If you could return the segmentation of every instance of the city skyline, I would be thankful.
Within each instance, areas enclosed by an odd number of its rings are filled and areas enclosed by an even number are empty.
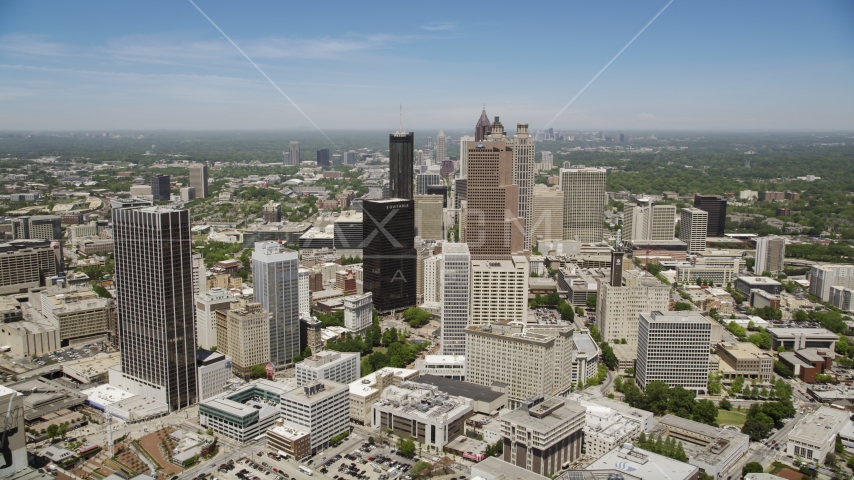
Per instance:
[[[340,4],[317,16],[310,5],[244,5],[239,10],[218,1],[196,3],[295,104],[290,103],[189,3],[130,5],[53,5],[47,10],[38,2],[3,5],[0,26],[1,109],[0,129],[26,130],[109,129],[290,129],[297,128],[394,130],[400,124],[399,107],[402,103],[404,130],[471,129],[472,120],[485,102],[487,111],[530,124],[532,132],[543,128],[582,89],[576,101],[549,126],[559,129],[817,130],[854,128],[850,112],[854,99],[847,81],[854,74],[851,4],[833,1],[807,7],[796,3],[700,4],[675,1],[656,17],[668,2],[553,4],[547,12],[514,9],[510,3],[485,11],[474,6],[435,7],[428,13]],[[486,58],[471,51],[470,44],[482,37],[493,38],[506,27],[525,42],[499,41],[504,55]],[[482,72],[501,68],[504,57],[525,56],[527,68],[503,73],[496,81],[482,82]],[[281,18],[303,18],[281,33]],[[633,42],[629,41],[655,16],[654,21]],[[608,63],[607,69],[586,88],[582,88]],[[402,13],[419,20],[399,21]],[[389,69],[389,65],[413,67]]]

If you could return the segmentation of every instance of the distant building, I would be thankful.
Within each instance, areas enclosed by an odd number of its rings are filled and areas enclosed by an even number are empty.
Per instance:
[[[687,244],[687,253],[692,254],[700,251],[705,250],[708,225],[708,212],[698,208],[683,208],[681,212],[679,239]]]
[[[771,334],[772,342],[772,349],[775,350],[781,345],[786,349],[798,350],[808,348],[814,348],[835,349],[835,344],[839,339],[836,334],[823,328],[768,328],[767,331]]]
[[[190,187],[195,188],[195,194],[197,198],[208,198],[208,172],[207,165],[203,164],[194,164],[189,167],[189,179]]]
[[[56,276],[60,271],[59,244],[48,240],[14,240],[4,243],[0,243],[0,294],[24,293],[30,288],[35,288],[46,285],[46,279]]]
[[[170,175],[158,175],[156,174],[151,177],[151,190],[152,200],[157,201],[169,201],[171,197],[170,187],[171,187]]]
[[[533,188],[533,199],[532,197],[533,209],[532,218],[527,220],[531,223],[531,233],[533,240],[542,235],[543,239],[563,238],[563,219],[564,197],[563,192],[555,187],[549,187],[541,185],[535,185]],[[543,152],[544,155],[549,152]]]
[[[694,207],[707,212],[708,216],[707,230],[706,235],[709,237],[723,237],[725,232],[725,227],[727,200],[726,196],[710,195],[701,195],[697,194],[694,198]]]
[[[316,161],[318,166],[330,166],[330,162],[329,151],[328,149],[318,149],[316,153]],[[340,157],[339,155],[339,161]],[[340,160],[339,164],[340,165]]]
[[[772,273],[782,273],[784,266],[786,238],[779,236],[769,236],[767,237],[761,237],[756,239],[756,259],[753,271],[760,276],[764,271],[769,271]]]
[[[181,187],[180,190],[180,197],[183,202],[188,202],[194,200],[196,197],[196,191],[194,187]]]
[[[657,278],[641,270],[624,270],[622,274],[622,281],[615,286],[607,279],[603,279],[598,282],[596,317],[597,325],[603,340],[610,342],[616,340],[625,340],[632,348],[636,348],[638,344],[638,314],[651,311],[665,311],[669,308],[670,294],[670,287],[662,282]]]
[[[301,154],[299,141],[291,141],[289,144],[289,154],[290,165],[298,166],[301,162]]]
[[[637,199],[636,205],[625,205],[623,211],[623,220],[622,237],[625,242],[634,243],[648,241],[666,241],[674,239],[676,211],[676,205],[656,205],[647,197]]]
[[[276,203],[271,200],[268,203],[262,206],[262,217],[265,223],[269,223],[282,222],[282,214],[281,203]]]
[[[854,265],[815,265],[810,268],[809,278],[810,282],[809,290],[809,294],[819,297],[824,301],[830,301],[830,286],[837,286],[847,288],[854,288]]]
[[[594,168],[571,169],[561,169],[561,188],[564,193],[564,218],[563,225],[564,231],[562,239],[572,239],[583,242],[602,242],[604,235],[604,212],[606,201],[606,170]]]

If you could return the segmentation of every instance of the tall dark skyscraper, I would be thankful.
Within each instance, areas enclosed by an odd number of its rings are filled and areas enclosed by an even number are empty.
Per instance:
[[[414,201],[410,199],[391,198],[379,200],[363,200],[363,273],[364,291],[373,293],[373,302],[378,311],[400,310],[416,305],[416,252],[414,247],[415,227]]]
[[[696,194],[694,201],[694,207],[702,210],[708,213],[707,237],[724,237],[725,227],[727,200],[726,196],[710,195],[702,195]]]
[[[133,208],[112,208],[115,267],[115,281],[122,374],[116,386],[132,393],[143,395],[166,403],[171,412],[197,403],[196,338],[195,334],[191,226],[189,211],[158,207],[137,207]]]
[[[169,201],[171,195],[170,188],[170,184],[171,180],[169,175],[160,175],[154,174],[151,179],[151,189],[152,199],[155,201]]]
[[[318,149],[316,152],[316,160],[318,166],[330,166],[330,162],[329,151],[328,149]]]
[[[484,108],[475,128],[475,141],[480,142],[484,140],[491,132],[491,124]]]
[[[391,198],[395,198],[413,200],[413,194],[414,142],[414,132],[407,132],[399,131],[389,135],[390,147],[390,169],[389,173],[390,189],[389,194]]]

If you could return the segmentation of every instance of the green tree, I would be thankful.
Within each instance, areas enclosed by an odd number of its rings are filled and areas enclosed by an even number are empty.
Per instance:
[[[754,334],[749,336],[747,340],[757,346],[759,349],[770,350],[772,346],[772,342],[771,335],[766,331]]]
[[[306,347],[303,351],[302,354],[303,359],[304,358],[308,358],[312,356],[313,354],[311,347],[307,346]]]
[[[685,302],[676,302],[674,306],[674,310],[677,311],[689,311],[693,309],[693,308],[692,304]]]
[[[262,378],[266,377],[266,365],[262,364],[253,365],[250,369],[250,377],[254,379],[257,378]]]
[[[93,288],[93,290],[99,297],[104,298],[112,298],[112,296],[106,288],[98,284],[94,284],[92,288]]]
[[[742,475],[745,476],[750,473],[760,473],[764,472],[764,469],[760,463],[756,462],[748,462],[742,469]]]
[[[414,440],[408,437],[406,438],[400,438],[397,443],[398,450],[401,455],[408,458],[413,456],[416,449]]]
[[[613,351],[613,349],[607,342],[603,342],[600,347],[602,352],[603,363],[611,370],[615,370],[617,366],[618,361]]]
[[[732,392],[737,394],[742,392],[744,383],[744,377],[740,375],[739,374],[731,383],[731,384],[730,388]]]
[[[793,374],[792,370],[787,366],[780,361],[774,361],[774,367],[773,365],[774,372],[781,376],[785,378],[792,378]]]
[[[727,398],[723,398],[725,399],[720,400],[718,406],[720,409],[728,411],[732,409],[732,404]]]
[[[693,420],[698,422],[717,427],[717,419],[718,409],[712,401],[703,399],[697,402],[693,411]]]
[[[588,296],[586,299],[585,304],[588,309],[595,309],[597,304],[597,296],[595,295],[591,295],[593,296]]]
[[[56,424],[52,424],[47,427],[47,428],[46,432],[49,439],[52,439],[56,437],[58,433],[59,428]]]

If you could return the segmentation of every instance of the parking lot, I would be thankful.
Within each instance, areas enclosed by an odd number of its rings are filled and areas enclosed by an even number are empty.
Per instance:
[[[52,363],[63,363],[72,360],[76,360],[91,357],[103,351],[103,342],[97,342],[90,344],[85,344],[75,347],[67,347],[61,350],[46,354],[37,357],[33,357],[30,361],[34,367],[42,367]]]

